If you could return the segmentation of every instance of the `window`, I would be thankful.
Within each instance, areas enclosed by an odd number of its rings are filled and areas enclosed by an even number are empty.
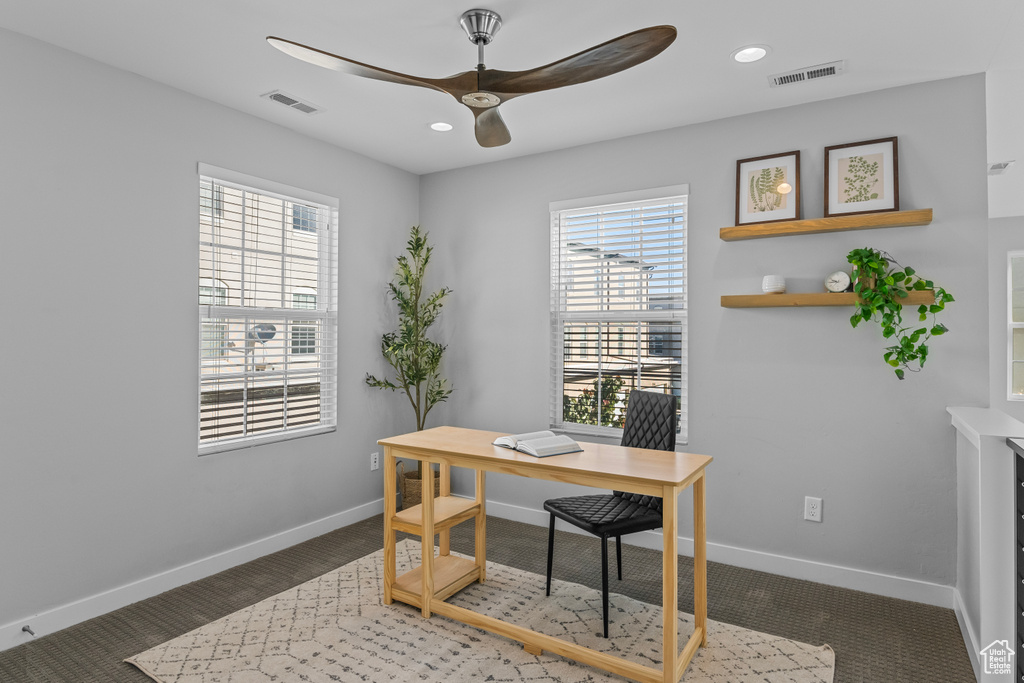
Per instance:
[[[1024,251],[1015,251],[1008,254],[1008,358],[1008,400],[1024,401]]]
[[[680,402],[678,441],[685,443],[687,436],[686,341],[687,336],[686,283],[686,215],[688,188],[684,185],[552,204],[552,372],[551,426],[585,434],[614,436],[620,434],[630,391],[640,389],[676,394]],[[570,346],[578,342],[579,353],[573,354]]]
[[[291,354],[304,354],[315,353],[315,344],[316,332],[315,321],[296,321],[292,327]],[[316,296],[315,291],[307,287],[299,287],[292,295],[292,309],[316,310]]]
[[[298,309],[316,310],[316,296],[315,292],[310,293],[302,292],[294,292],[292,295],[292,308]]]
[[[296,324],[292,326],[292,332],[291,353],[296,354],[312,354],[316,352],[316,327],[312,326]]]
[[[218,216],[222,215],[223,209],[223,198],[219,189],[215,187],[213,183],[205,180],[201,180],[200,185],[200,213],[206,215],[214,215]]]
[[[294,230],[306,232],[314,234],[317,232],[317,211],[315,207],[298,204],[292,204],[292,226]]]
[[[226,346],[227,325],[222,320],[214,319],[201,323],[201,357],[206,358],[215,358],[225,356]],[[225,305],[227,296],[227,289],[222,282],[207,279],[206,281],[201,280],[199,288],[199,305]]]
[[[337,273],[337,202],[331,198],[200,164],[199,241],[199,450],[201,454],[333,430],[337,423],[336,307]]]

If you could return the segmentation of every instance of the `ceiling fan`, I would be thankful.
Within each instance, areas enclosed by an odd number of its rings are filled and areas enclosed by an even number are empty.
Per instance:
[[[676,28],[666,25],[649,27],[628,33],[547,65],[523,71],[506,71],[484,68],[484,46],[491,42],[503,22],[501,17],[491,10],[471,9],[461,16],[460,23],[470,39],[478,48],[478,64],[476,69],[444,78],[427,78],[407,75],[356,61],[291,41],[272,36],[266,37],[269,43],[286,54],[316,65],[357,76],[402,84],[434,89],[451,95],[470,109],[475,117],[475,133],[478,143],[484,147],[495,147],[510,143],[511,136],[498,111],[499,105],[513,98],[532,93],[583,83],[614,74],[649,60],[663,51],[676,39]]]

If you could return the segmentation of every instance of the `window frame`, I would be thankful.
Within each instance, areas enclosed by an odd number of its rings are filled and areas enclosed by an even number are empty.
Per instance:
[[[552,430],[587,436],[621,438],[622,428],[563,422],[563,407],[565,364],[576,351],[565,352],[566,323],[596,324],[598,332],[598,353],[603,354],[601,329],[605,329],[609,338],[606,344],[610,353],[620,334],[634,339],[638,354],[645,343],[652,343],[650,327],[660,324],[678,326],[680,333],[678,358],[680,363],[680,410],[677,443],[685,446],[688,440],[688,351],[687,347],[688,325],[688,275],[687,262],[689,186],[684,184],[553,202],[549,205],[551,219],[550,266],[551,319],[550,352],[552,378],[550,402],[550,426]],[[590,314],[563,310],[566,292],[581,293],[577,282],[573,283],[572,273],[562,276],[560,251],[562,242],[560,218],[563,212],[594,209],[605,210],[615,206],[649,202],[656,205],[660,201],[676,199],[683,203],[682,250],[678,263],[682,290],[677,301],[679,308],[650,308],[633,313],[613,312]],[[610,271],[603,274],[597,269],[607,291],[619,291],[619,282]],[[573,339],[573,343],[585,344],[582,340]],[[644,327],[648,338],[644,341]],[[618,327],[627,328],[619,333]]]
[[[1015,250],[1007,252],[1007,323],[1008,327],[1007,340],[1007,401],[1024,401],[1024,394],[1014,394],[1013,387],[1014,365],[1019,364],[1024,365],[1024,359],[1014,360],[1014,329],[1024,329],[1024,322],[1015,322],[1013,312],[1014,306],[1013,295],[1014,291],[1013,262],[1015,258],[1024,259],[1024,250]],[[1024,292],[1024,282],[1020,282],[1021,288]]]
[[[203,456],[336,431],[338,420],[338,396],[337,333],[339,199],[326,195],[203,163],[198,163],[199,209],[196,215],[199,224],[204,217],[217,218],[221,216],[204,209],[203,185],[208,178],[224,186],[304,205],[319,205],[323,209],[317,236],[302,230],[294,230],[291,214],[281,228],[298,236],[319,240],[317,268],[317,307],[313,310],[293,307],[294,297],[282,298],[280,307],[245,306],[199,304],[197,325],[199,346],[197,350],[197,433],[198,455]],[[320,341],[320,363],[314,371],[326,378],[327,390],[321,396],[318,424],[213,440],[200,441],[203,387],[203,367],[217,364],[221,359],[213,356],[203,357],[202,338],[205,323],[218,318],[226,320],[240,318],[274,322],[285,336],[284,348],[290,355],[292,326],[299,320],[316,322],[321,328],[323,337]],[[210,278],[201,278],[200,287],[210,287]],[[199,249],[200,259],[204,243],[200,235]],[[242,384],[248,384],[248,374]]]

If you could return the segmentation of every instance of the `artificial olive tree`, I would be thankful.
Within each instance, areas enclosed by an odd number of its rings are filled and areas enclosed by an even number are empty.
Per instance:
[[[394,379],[380,378],[368,373],[364,379],[367,385],[381,389],[402,390],[407,395],[415,414],[417,431],[424,429],[427,415],[436,404],[443,402],[450,396],[452,389],[440,374],[439,367],[446,347],[428,338],[427,331],[440,314],[444,299],[453,291],[446,286],[427,296],[423,291],[424,276],[433,250],[427,240],[427,233],[420,231],[419,226],[412,226],[405,253],[397,257],[396,276],[389,285],[391,297],[398,307],[399,324],[397,330],[383,334],[381,340],[381,353],[394,371]]]

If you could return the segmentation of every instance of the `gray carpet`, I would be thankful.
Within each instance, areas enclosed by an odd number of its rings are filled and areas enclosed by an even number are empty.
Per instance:
[[[973,683],[973,673],[953,611],[712,563],[708,565],[709,618],[815,645],[827,643],[836,651],[836,683],[870,682],[889,683]],[[129,606],[0,654],[0,681],[7,683],[152,683],[148,677],[121,660],[327,572],[382,547],[382,516],[378,516]],[[488,521],[488,559],[527,571],[544,574],[547,529],[490,517]],[[560,531],[556,539],[554,576],[564,580],[600,588],[599,544],[593,538]],[[612,579],[611,590],[651,603],[661,604],[660,551],[626,546],[623,561],[623,582]],[[689,558],[680,557],[680,609],[692,612],[692,566]],[[452,549],[469,554],[473,552],[473,525],[463,524],[453,530]]]

